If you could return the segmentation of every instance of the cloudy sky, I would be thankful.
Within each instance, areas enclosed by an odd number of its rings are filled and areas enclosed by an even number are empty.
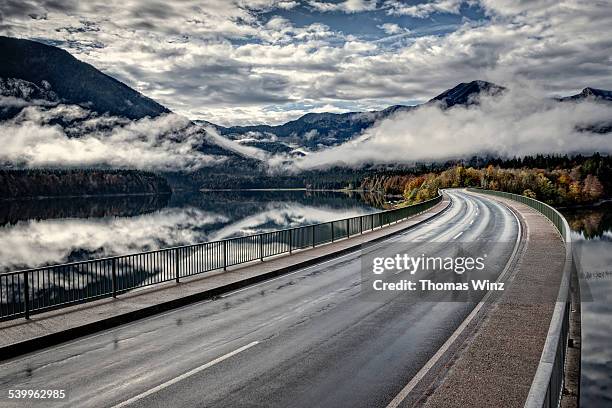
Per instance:
[[[38,40],[61,47],[190,119],[205,119],[219,124],[280,123],[312,111],[342,111],[377,109],[393,104],[414,104],[423,101],[460,82],[482,79],[504,84],[527,80],[550,95],[568,95],[588,86],[612,89],[612,6],[609,0],[435,0],[431,1],[369,0],[207,0],[199,1],[119,0],[0,0],[0,34]]]

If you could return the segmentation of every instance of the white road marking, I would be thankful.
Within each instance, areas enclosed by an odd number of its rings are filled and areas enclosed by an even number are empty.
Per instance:
[[[454,240],[461,236],[462,235],[464,231],[459,232],[456,236],[455,235],[452,239]]]
[[[123,402],[112,407],[114,408],[118,408],[126,406],[155,393],[181,381],[200,372],[225,360],[258,344],[260,341],[254,341],[233,351],[217,358],[205,364],[183,374],[157,386],[143,393],[137,395]]]
[[[492,295],[493,291],[489,291],[485,295],[472,311],[440,348],[409,382],[385,408],[397,408],[428,372],[448,350],[465,329],[478,314],[484,305]],[[513,251],[503,270],[498,277],[497,282],[504,280],[510,268],[510,266],[517,255],[519,247],[522,231],[521,223],[514,211],[510,210],[517,222],[517,235]]]

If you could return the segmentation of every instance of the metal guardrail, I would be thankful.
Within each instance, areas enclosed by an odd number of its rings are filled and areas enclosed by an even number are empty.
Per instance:
[[[28,318],[32,314],[117,295],[133,289],[175,280],[177,282],[182,278],[228,267],[265,258],[321,245],[386,226],[422,212],[439,203],[443,199],[440,195],[433,199],[406,207],[317,224],[215,241],[175,247],[126,255],[42,267],[0,274],[0,320],[8,320],[20,317]]]
[[[540,361],[537,369],[525,404],[525,408],[557,408],[560,404],[563,387],[566,351],[568,341],[570,308],[569,285],[573,264],[570,229],[566,219],[554,208],[535,199],[515,194],[491,190],[469,189],[473,191],[502,197],[523,203],[537,210],[549,219],[555,226],[565,242],[566,254],[564,270],[555,306]]]

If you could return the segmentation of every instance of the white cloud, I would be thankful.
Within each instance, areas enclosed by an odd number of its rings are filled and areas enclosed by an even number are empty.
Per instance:
[[[385,23],[381,25],[376,26],[382,30],[387,34],[392,35],[400,33],[404,31],[398,24],[390,23]]]
[[[300,169],[307,169],[339,165],[358,166],[367,163],[402,163],[411,164],[417,161],[433,161],[468,157],[475,154],[489,153],[507,156],[547,153],[601,152],[612,153],[612,147],[609,134],[595,134],[577,129],[595,123],[610,123],[612,116],[612,104],[605,104],[588,101],[578,103],[568,102],[562,103],[535,95],[533,84],[510,84],[510,89],[501,96],[488,96],[481,98],[481,105],[467,107],[459,105],[447,110],[442,110],[436,105],[425,106],[409,112],[400,113],[365,131],[361,137],[334,148],[314,153],[296,160],[293,165]]]
[[[203,139],[198,127],[191,125],[187,119],[175,114],[163,115],[153,119],[147,118],[134,121],[110,117],[97,117],[85,109],[72,105],[60,105],[52,108],[33,106],[24,108],[18,116],[13,119],[0,123],[0,145],[4,146],[0,153],[0,163],[10,163],[30,167],[75,167],[106,166],[155,170],[195,170],[202,167],[222,162],[225,158],[202,153],[198,149]],[[71,122],[65,129],[52,121],[56,119]],[[72,130],[80,137],[70,137],[66,132]]]
[[[435,13],[446,13],[457,14],[459,13],[461,4],[466,2],[463,0],[436,0],[423,2],[415,4],[407,4],[399,0],[386,0],[385,5],[389,14],[398,15],[406,15],[417,18],[425,18]]]
[[[490,14],[501,15],[510,17],[526,13],[541,12],[551,7],[553,7],[559,4],[559,0],[479,0],[479,2]],[[565,5],[571,5],[574,1],[569,2],[565,1]],[[595,6],[598,1],[594,1],[593,3]],[[602,6],[605,2],[599,2]]]
[[[263,161],[267,160],[269,157],[268,153],[260,149],[251,146],[240,144],[240,143],[221,136],[217,132],[214,128],[210,127],[206,128],[207,137],[211,140],[216,144],[224,148],[235,152],[241,155],[246,157],[253,158]]]
[[[377,6],[377,0],[346,0],[335,3],[321,1],[311,0],[307,3],[320,12],[333,12],[338,11],[346,13],[353,13],[376,10]]]
[[[481,79],[503,82],[515,77],[528,78],[550,94],[569,94],[587,86],[612,89],[612,44],[609,39],[612,25],[612,9],[603,1],[547,0],[512,1],[508,0],[468,0],[465,4],[481,4],[491,19],[477,22],[468,21],[445,35],[397,34],[397,40],[381,42],[349,35],[319,22],[302,27],[294,26],[287,18],[269,17],[277,7],[290,7],[289,2],[267,1],[208,0],[205,8],[196,0],[169,3],[153,0],[144,4],[135,0],[92,0],[87,2],[45,3],[23,2],[21,12],[3,10],[3,23],[0,29],[4,34],[55,41],[72,53],[181,114],[193,119],[203,119],[222,124],[280,123],[309,112],[295,105],[364,106],[380,107],[410,101],[423,101],[460,82]],[[460,11],[458,1],[443,0],[411,5],[401,2],[318,2],[341,7],[376,7],[389,11],[432,17],[434,13]],[[393,22],[383,20],[375,24],[394,30]],[[32,19],[28,14],[46,14],[46,20]],[[264,17],[260,10],[272,12]]]

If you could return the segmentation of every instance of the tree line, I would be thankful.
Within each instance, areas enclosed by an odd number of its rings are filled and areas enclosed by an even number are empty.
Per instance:
[[[8,199],[42,197],[103,195],[148,194],[160,194],[171,193],[171,189],[166,179],[152,172],[136,170],[94,169],[0,169],[0,199]]]
[[[365,178],[362,183],[362,188],[387,194],[401,194],[410,204],[432,198],[436,195],[439,188],[466,187],[477,187],[514,193],[536,198],[553,205],[562,206],[592,203],[611,196],[612,188],[612,161],[611,157],[595,154],[591,156],[549,156],[541,155],[509,160],[495,159],[487,161],[481,168],[454,163],[444,170],[423,173],[395,174],[379,174]]]

